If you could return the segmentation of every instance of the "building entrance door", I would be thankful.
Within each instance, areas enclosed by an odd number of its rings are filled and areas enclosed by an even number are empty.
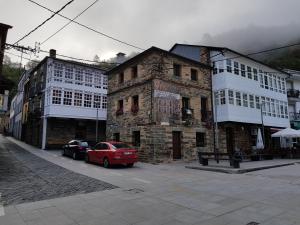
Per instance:
[[[227,153],[231,155],[232,155],[234,151],[235,141],[233,128],[229,127],[227,128],[226,129],[226,137]]]
[[[173,145],[173,159],[181,159],[181,132],[175,131],[173,132],[172,133],[172,138],[173,140],[172,139]]]

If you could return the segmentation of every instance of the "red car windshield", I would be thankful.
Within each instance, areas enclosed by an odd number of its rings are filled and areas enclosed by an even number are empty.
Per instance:
[[[113,149],[120,149],[124,148],[129,149],[127,148],[132,148],[132,147],[124,143],[114,143],[116,144],[112,144]]]

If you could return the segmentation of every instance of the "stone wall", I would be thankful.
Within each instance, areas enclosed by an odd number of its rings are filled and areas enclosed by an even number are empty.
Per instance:
[[[211,77],[209,68],[200,66],[199,64],[178,58],[171,55],[154,52],[113,73],[108,76],[108,104],[107,127],[106,133],[108,139],[113,139],[116,132],[120,135],[120,140],[131,144],[133,141],[133,131],[140,131],[140,146],[137,147],[141,161],[157,161],[173,159],[173,151],[172,132],[177,131],[181,132],[181,152],[183,160],[192,160],[197,158],[196,155],[197,150],[206,151],[213,151],[213,137],[211,115]],[[182,114],[182,97],[190,98],[190,107],[193,111],[192,117],[183,121]],[[206,146],[200,148],[196,147],[196,132],[202,132],[206,134]],[[208,119],[204,120],[201,117],[201,97],[207,97],[207,103]],[[136,113],[132,113],[132,96],[139,95],[139,111]],[[173,63],[181,65],[181,77],[174,77]],[[131,68],[137,65],[138,69],[138,76],[132,79]],[[191,69],[197,70],[198,78],[196,81],[191,80]],[[119,100],[123,100],[123,113],[117,115]],[[124,82],[119,83],[119,75],[124,72]]]

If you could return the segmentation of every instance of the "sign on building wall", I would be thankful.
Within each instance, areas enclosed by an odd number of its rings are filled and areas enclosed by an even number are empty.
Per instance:
[[[164,122],[169,123],[171,119],[172,120],[177,120],[180,116],[180,94],[178,94],[178,92],[177,88],[165,82],[158,80],[157,79],[154,83],[154,98],[156,110],[156,120],[160,122]]]

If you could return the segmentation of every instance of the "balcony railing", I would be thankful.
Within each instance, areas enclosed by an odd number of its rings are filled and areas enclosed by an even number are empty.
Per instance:
[[[296,120],[300,120],[300,113],[290,112],[289,115],[290,120],[292,121]]]
[[[295,98],[299,98],[300,92],[299,90],[293,89],[288,89],[287,92],[287,96],[290,97]]]

